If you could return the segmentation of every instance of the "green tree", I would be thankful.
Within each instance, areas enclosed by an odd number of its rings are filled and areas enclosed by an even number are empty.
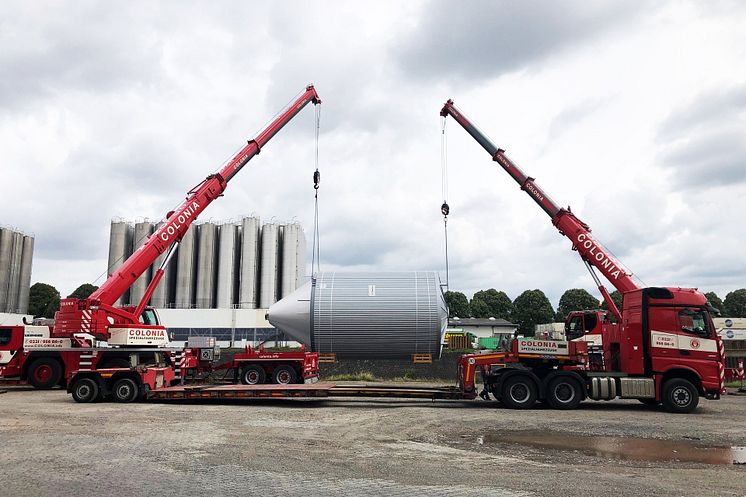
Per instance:
[[[623,295],[617,289],[610,294],[612,300],[621,312],[622,307]],[[607,305],[604,300],[601,304],[601,309],[609,310]]]
[[[59,309],[60,299],[60,294],[56,288],[46,283],[36,283],[30,287],[28,313],[35,317],[40,317],[53,318],[55,312]]]
[[[598,309],[600,305],[599,301],[584,289],[568,289],[560,298],[556,317],[557,321],[565,321],[568,314],[572,311]]]
[[[720,311],[721,315],[724,315],[725,311],[724,304],[722,300],[718,296],[715,292],[706,292],[705,295],[707,299],[712,306],[716,308]]]
[[[723,303],[725,310],[724,315],[728,317],[746,317],[746,288],[735,290],[727,294]]]
[[[449,317],[461,317],[466,318],[470,316],[470,309],[469,302],[465,294],[461,292],[449,291],[444,292],[444,298],[449,309]]]
[[[494,317],[509,320],[513,309],[513,303],[505,292],[492,289],[478,291],[474,294],[470,303],[472,311],[472,316],[476,318],[485,318]]]
[[[535,331],[535,325],[540,324],[549,323],[553,321],[555,313],[550,302],[546,296],[541,290],[536,289],[534,290],[526,290],[515,299],[513,303],[514,308],[511,320],[520,326],[519,330],[526,336],[533,336]]]
[[[84,283],[74,290],[68,297],[69,298],[85,299],[91,295],[99,287],[89,283]]]

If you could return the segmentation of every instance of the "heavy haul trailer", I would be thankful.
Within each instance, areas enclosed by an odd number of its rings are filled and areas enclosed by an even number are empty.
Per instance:
[[[262,147],[309,103],[320,104],[321,100],[313,86],[309,86],[282,111],[253,139],[248,141],[244,147],[216,173],[211,174],[189,191],[185,199],[176,210],[167,213],[164,223],[95,291],[86,299],[67,298],[61,300],[53,327],[22,326],[0,327],[0,383],[29,383],[38,388],[49,388],[65,384],[75,371],[100,367],[106,369],[131,365],[143,367],[161,364],[164,359],[156,356],[152,359],[140,349],[165,352],[169,355],[178,352],[168,347],[169,342],[166,328],[161,324],[155,311],[147,305],[180,241],[192,224],[205,208],[222,195],[231,179],[255,156],[260,153]],[[141,301],[135,306],[115,307],[115,303],[155,261],[163,253],[164,258],[148,286]]]
[[[579,311],[571,313],[566,324],[567,341],[549,340],[538,342],[516,340],[510,353],[467,356],[469,366],[482,368],[485,385],[483,396],[493,395],[512,408],[528,408],[544,398],[553,407],[567,409],[576,407],[582,399],[607,400],[617,397],[636,398],[647,404],[662,403],[671,412],[689,412],[696,408],[700,396],[717,400],[724,391],[724,346],[713,325],[711,313],[717,312],[698,289],[671,287],[642,287],[592,235],[590,227],[574,215],[569,208],[561,208],[499,148],[495,145],[448,100],[440,111],[442,118],[453,117],[519,185],[549,217],[560,233],[569,239],[593,278],[610,311]],[[622,310],[618,309],[594,270],[599,271],[623,295]]]

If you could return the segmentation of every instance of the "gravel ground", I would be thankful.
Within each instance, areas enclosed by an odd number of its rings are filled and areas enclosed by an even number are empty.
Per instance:
[[[218,404],[210,403],[75,404],[65,392],[10,389],[0,399],[0,496],[40,496],[44,495],[107,496],[257,495],[286,497],[316,495],[531,496],[583,495],[604,496],[746,496],[746,466],[686,462],[690,454],[715,454],[724,450],[709,447],[746,446],[746,397],[726,396],[722,401],[704,401],[694,415],[677,416],[646,408],[635,401],[584,403],[578,411],[564,412],[548,410],[513,411],[480,402],[441,402],[389,400],[265,400]]]

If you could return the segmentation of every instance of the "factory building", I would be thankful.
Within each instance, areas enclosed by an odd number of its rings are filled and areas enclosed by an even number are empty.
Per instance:
[[[302,226],[298,223],[262,223],[258,217],[245,217],[237,222],[230,221],[195,223],[188,230],[166,268],[164,276],[151,297],[150,305],[158,309],[162,320],[176,340],[197,335],[217,336],[221,342],[236,342],[262,340],[275,333],[274,328],[264,319],[265,309],[306,282],[306,241]],[[116,270],[160,225],[146,220],[133,223],[114,219],[111,224],[109,250],[109,274]],[[117,305],[136,305],[145,293],[148,285],[164,258],[164,253],[132,286]]]
[[[10,228],[0,227],[0,313],[21,314],[26,314],[28,309],[34,242],[34,238],[21,232]]]

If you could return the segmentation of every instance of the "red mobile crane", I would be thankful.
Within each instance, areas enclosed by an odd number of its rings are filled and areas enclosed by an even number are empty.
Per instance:
[[[166,328],[160,324],[154,309],[146,307],[180,241],[190,226],[205,208],[223,193],[229,181],[255,156],[260,153],[263,146],[309,103],[318,104],[322,102],[312,84],[217,172],[209,176],[189,191],[185,200],[176,210],[168,213],[165,221],[95,292],[85,299],[70,298],[61,300],[53,328],[42,326],[26,326],[0,327],[0,379],[10,383],[27,381],[38,388],[49,388],[62,383],[75,371],[128,366],[139,363],[137,354],[153,356],[154,350],[162,350],[168,343]],[[167,255],[153,277],[141,301],[134,307],[117,308],[113,304],[164,251]]]
[[[510,407],[526,409],[542,398],[557,408],[574,408],[584,398],[609,400],[616,397],[635,398],[650,404],[663,403],[670,411],[689,412],[697,406],[699,394],[715,400],[723,393],[724,355],[722,342],[715,332],[711,316],[712,307],[701,292],[690,288],[642,288],[591,234],[589,226],[567,209],[561,208],[528,176],[476,127],[448,99],[440,113],[443,118],[451,116],[463,127],[545,212],[562,235],[568,237],[593,277],[616,322],[611,324],[602,310],[571,313],[566,324],[569,340],[513,340],[510,352],[495,354],[476,354],[462,357],[461,387],[473,388],[473,375],[477,366],[481,367],[485,384],[482,396],[492,394]],[[593,269],[598,269],[623,296],[623,304],[620,312]],[[590,341],[584,332],[592,332],[600,340]]]

